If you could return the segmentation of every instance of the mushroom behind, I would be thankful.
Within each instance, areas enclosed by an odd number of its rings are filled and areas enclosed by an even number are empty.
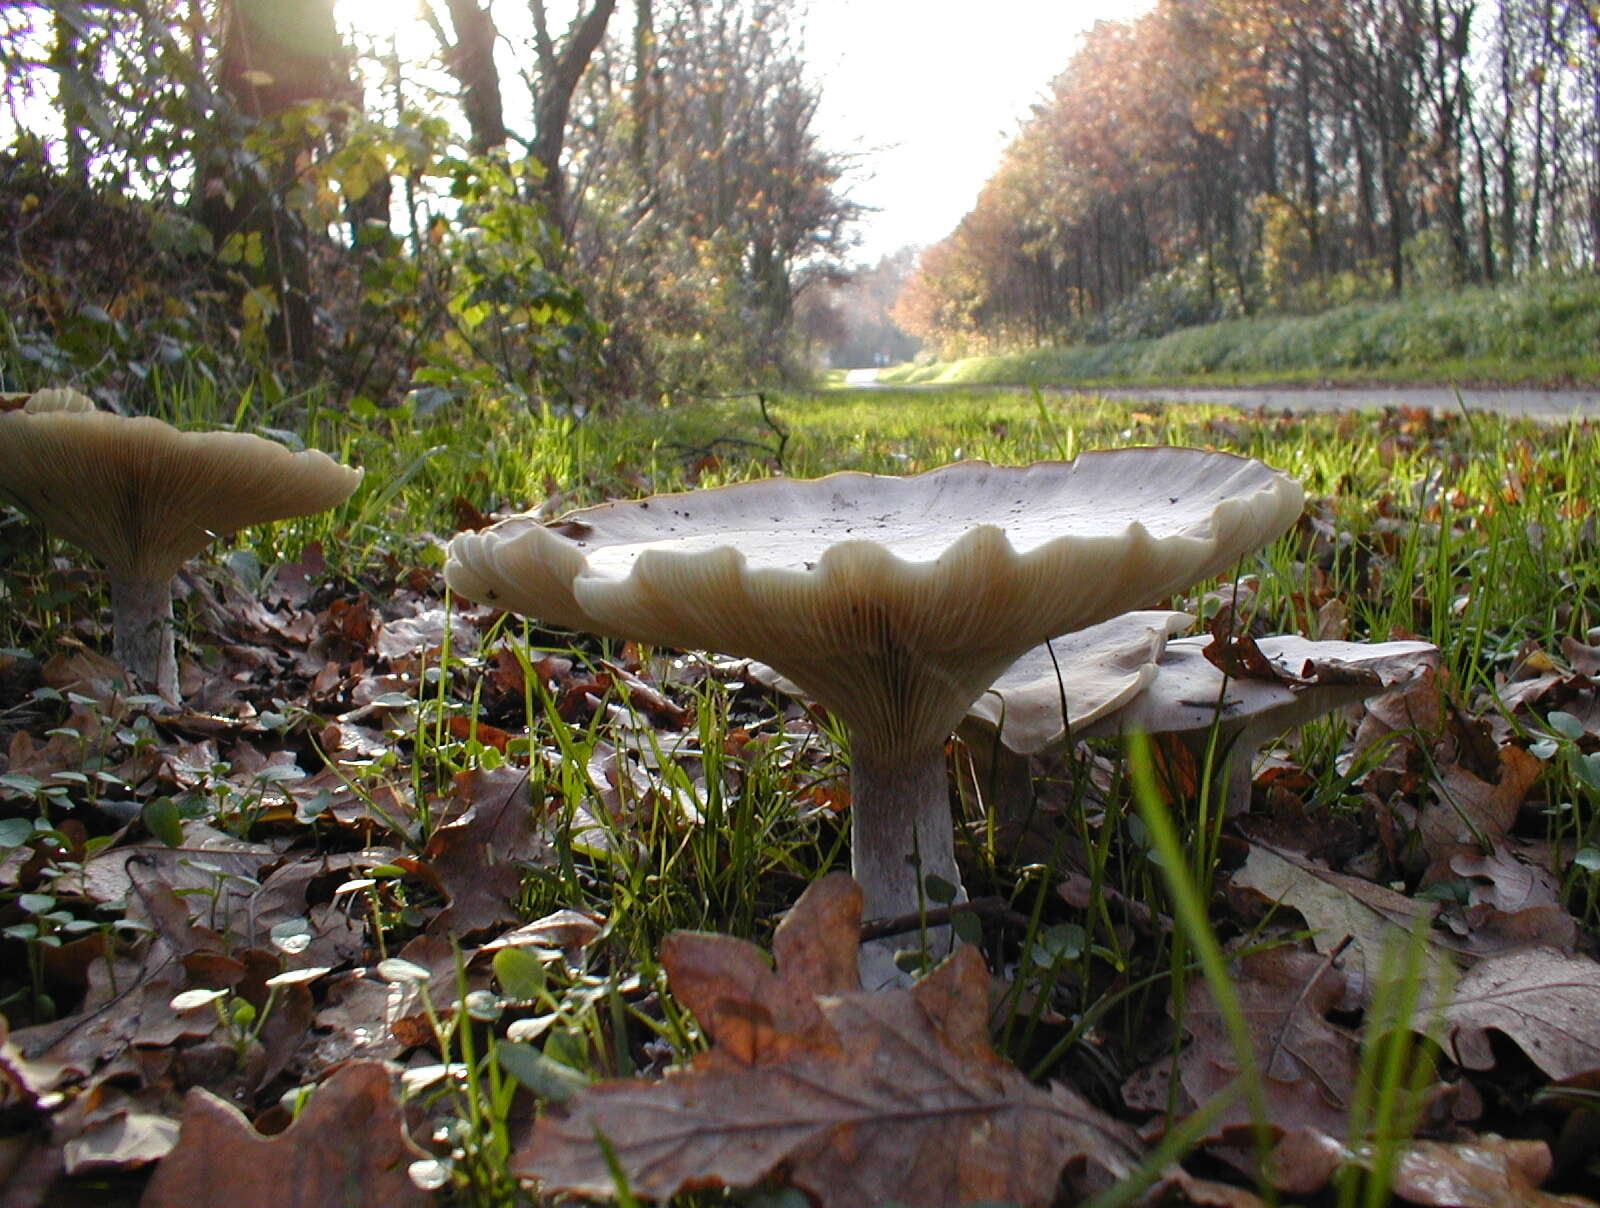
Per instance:
[[[1193,449],[1136,447],[1018,468],[967,461],[906,478],[844,472],[816,480],[772,479],[582,509],[548,526],[519,516],[451,541],[445,579],[459,595],[571,628],[678,648],[714,650],[764,661],[845,722],[851,733],[853,869],[865,892],[867,915],[879,918],[917,911],[929,873],[958,885],[943,744],[976,697],[1023,652],[1047,639],[1094,623],[1213,575],[1282,533],[1298,517],[1303,497],[1299,484],[1255,460]]]
[[[319,451],[294,452],[267,438],[236,432],[186,433],[152,417],[129,418],[88,408],[62,397],[73,392],[39,392],[23,409],[0,413],[0,493],[37,517],[45,528],[97,557],[107,569],[112,603],[115,658],[169,702],[177,700],[176,665],[171,627],[170,581],[182,563],[218,537],[251,525],[325,510],[348,498],[360,481],[362,471],[341,465]]]
[[[1211,731],[1217,732],[1226,773],[1225,814],[1234,815],[1249,809],[1252,763],[1263,742],[1335,710],[1398,687],[1440,661],[1438,647],[1416,639],[1374,643],[1307,639],[1294,634],[1259,638],[1255,644],[1278,678],[1228,676],[1206,657],[1206,648],[1214,639],[1203,635],[1169,642],[1145,691],[1117,711],[1103,716],[1080,732],[1083,737],[1099,737],[1141,730],[1152,734],[1171,733],[1191,741],[1198,755],[1203,752]]]

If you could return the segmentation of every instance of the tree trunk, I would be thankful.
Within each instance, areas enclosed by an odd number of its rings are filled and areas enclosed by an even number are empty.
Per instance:
[[[225,13],[217,83],[246,127],[275,119],[293,107],[309,101],[337,99],[350,93],[351,85],[329,0],[230,0]],[[234,234],[259,235],[264,259],[254,278],[275,292],[279,309],[268,334],[276,350],[292,360],[305,360],[314,348],[313,300],[306,230],[282,199],[296,179],[298,155],[310,152],[309,144],[279,147],[268,178],[233,168],[233,147],[213,147],[203,155],[200,215],[218,245]]]
[[[586,12],[579,9],[559,50],[550,39],[544,0],[529,0],[535,20],[535,41],[541,67],[535,100],[535,136],[530,152],[543,170],[541,187],[551,225],[565,237],[569,232],[566,210],[565,181],[561,162],[573,95],[615,9],[616,0],[597,0]]]
[[[87,184],[89,176],[88,146],[85,137],[89,117],[83,103],[84,92],[82,55],[76,29],[66,16],[58,11],[53,20],[55,39],[48,59],[58,78],[57,102],[63,125],[67,154],[67,174],[75,184]]]
[[[494,56],[497,32],[489,7],[479,7],[476,0],[446,0],[454,34],[454,44],[445,48],[443,57],[446,68],[461,86],[463,110],[468,123],[471,151],[479,156],[501,148],[507,139],[500,82]]]
[[[634,65],[631,98],[632,115],[631,152],[634,166],[643,187],[647,190],[653,185],[653,128],[655,120],[655,55],[656,43],[652,0],[635,0]]]

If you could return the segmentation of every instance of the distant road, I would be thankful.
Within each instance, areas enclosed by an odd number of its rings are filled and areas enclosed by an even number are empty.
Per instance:
[[[1537,390],[1517,387],[1491,388],[1364,386],[1343,387],[1106,387],[1098,388],[1048,387],[1049,392],[1139,400],[1206,403],[1252,409],[1327,412],[1378,410],[1387,407],[1421,408],[1436,412],[1455,412],[1462,408],[1544,420],[1563,420],[1574,417],[1600,419],[1600,389]],[[877,369],[857,369],[846,373],[845,384],[854,387],[877,387]],[[885,384],[883,388],[916,388]]]

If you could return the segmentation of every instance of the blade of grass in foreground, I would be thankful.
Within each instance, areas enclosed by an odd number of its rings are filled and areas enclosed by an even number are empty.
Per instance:
[[[1158,791],[1148,736],[1141,732],[1130,734],[1126,747],[1135,803],[1155,849],[1178,926],[1199,965],[1232,1044],[1242,1086],[1257,1125],[1256,1143],[1262,1159],[1270,1142],[1265,1131],[1269,1116],[1261,1075],[1256,1063],[1249,1026],[1230,974],[1227,959],[1208,921],[1207,906],[1190,874],[1180,839]]]

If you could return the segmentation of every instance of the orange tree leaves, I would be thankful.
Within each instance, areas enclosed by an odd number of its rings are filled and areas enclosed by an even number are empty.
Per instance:
[[[401,1109],[392,1092],[390,1068],[380,1062],[353,1062],[340,1068],[314,1092],[304,1112],[279,1137],[262,1137],[236,1107],[200,1088],[188,1094],[177,1145],[159,1165],[140,1202],[142,1208],[194,1208],[225,1203],[231,1208],[293,1208],[298,1205],[371,1206],[375,1208],[420,1208],[433,1198],[410,1181],[408,1167],[413,1155],[407,1144]]]
[[[699,1020],[713,1047],[659,1082],[615,1081],[588,1088],[573,1100],[566,1115],[545,1117],[513,1164],[518,1173],[538,1178],[545,1188],[606,1196],[617,1188],[599,1137],[603,1138],[635,1194],[664,1199],[685,1188],[751,1185],[779,1169],[826,1208],[906,1201],[932,1208],[994,1198],[1039,1206],[1052,1202],[1063,1167],[1088,1158],[1114,1178],[1131,1171],[1139,1144],[1133,1134],[1061,1087],[1038,1089],[990,1049],[986,1037],[988,976],[977,951],[965,947],[912,989],[867,993],[858,989],[855,972],[861,893],[850,878],[836,873],[811,886],[775,936],[776,972],[754,946],[726,937],[676,933],[661,954],[672,985]]]

